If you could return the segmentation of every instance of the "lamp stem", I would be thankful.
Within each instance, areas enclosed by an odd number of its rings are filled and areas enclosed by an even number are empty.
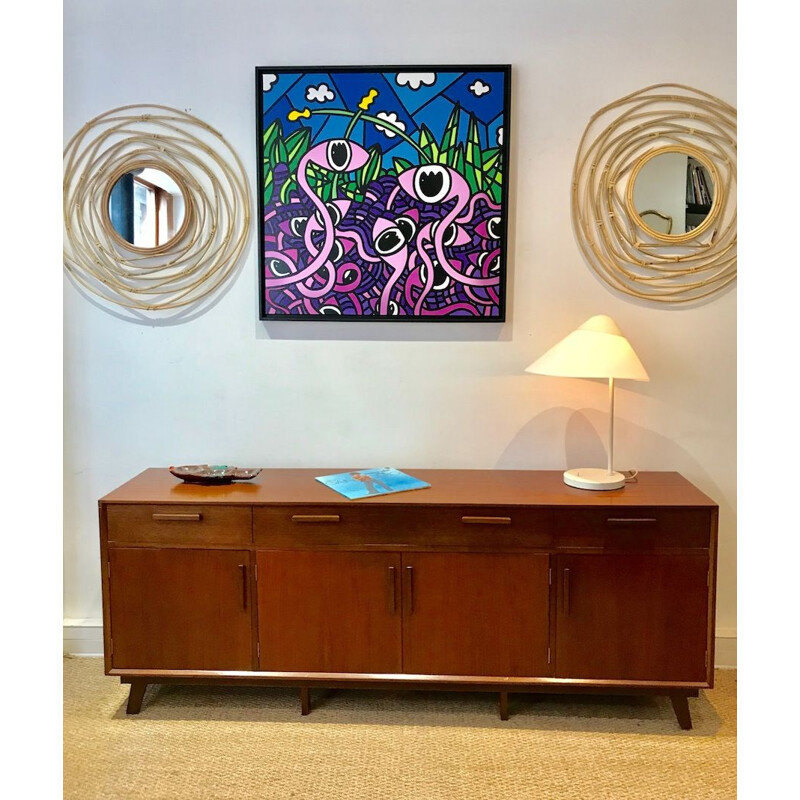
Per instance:
[[[613,457],[614,435],[614,378],[609,378],[609,431],[608,454],[608,475],[612,474],[613,470]]]

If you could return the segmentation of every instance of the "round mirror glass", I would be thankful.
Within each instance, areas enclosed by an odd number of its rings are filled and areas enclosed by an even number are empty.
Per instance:
[[[660,237],[681,236],[691,233],[702,225],[710,215],[715,196],[714,173],[709,164],[695,155],[677,148],[666,148],[645,158],[634,172],[632,199],[633,207],[645,228]]]
[[[186,202],[181,188],[173,177],[164,171],[149,166],[127,172],[116,180],[109,195],[108,208],[109,219],[114,230],[122,239],[137,248],[152,249],[163,247],[178,235],[186,217]]]

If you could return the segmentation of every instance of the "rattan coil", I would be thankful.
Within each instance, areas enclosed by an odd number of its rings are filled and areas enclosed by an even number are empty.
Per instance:
[[[246,175],[240,159],[219,132],[190,113],[160,105],[130,105],[112,109],[86,123],[71,139],[64,150],[63,201],[65,270],[79,285],[104,300],[131,309],[155,312],[185,307],[209,297],[233,272],[246,244],[250,220],[250,194]],[[157,168],[176,178],[184,195],[187,220],[178,236],[163,246],[147,249],[130,246],[113,230],[108,211],[108,194],[120,175],[144,166]]]
[[[599,110],[591,119],[580,142],[574,166],[571,209],[576,238],[586,260],[603,281],[616,290],[643,300],[665,303],[683,303],[700,300],[729,286],[736,278],[736,110],[729,105],[704,92],[677,84],[657,84],[623,97]],[[713,167],[716,181],[714,202],[708,222],[694,232],[669,240],[663,236],[654,236],[626,200],[629,181],[638,164],[656,149],[674,147],[697,155]]]

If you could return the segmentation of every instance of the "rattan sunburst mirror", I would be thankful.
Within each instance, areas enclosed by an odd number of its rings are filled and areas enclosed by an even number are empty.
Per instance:
[[[677,84],[660,84],[647,87],[609,104],[592,116],[581,140],[575,162],[572,186],[572,217],[577,240],[585,259],[605,283],[617,291],[647,301],[676,304],[697,301],[720,291],[736,280],[736,109],[707,93]]]
[[[148,312],[165,312],[195,304],[211,296],[232,273],[245,247],[250,223],[250,192],[242,162],[220,133],[190,113],[160,105],[131,105],[113,109],[89,121],[71,138],[64,151],[63,204],[65,269],[77,284],[103,300],[130,309]]]

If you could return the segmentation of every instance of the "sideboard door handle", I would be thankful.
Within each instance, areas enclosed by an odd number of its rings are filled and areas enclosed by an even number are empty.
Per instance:
[[[511,524],[511,517],[491,516],[461,516],[462,523],[467,524],[478,524],[501,525],[507,525]]]
[[[246,564],[240,564],[239,567],[241,573],[242,585],[242,607],[246,610],[248,606],[248,570]]]
[[[606,523],[613,525],[640,525],[653,524],[657,523],[657,518],[608,518]]]
[[[570,610],[570,569],[566,567],[563,571],[563,606],[564,616],[569,616]]]
[[[290,520],[294,523],[336,523],[340,522],[340,515],[336,514],[326,515],[321,514],[317,515],[310,514],[306,515],[301,514],[299,515],[293,515]]]
[[[407,566],[406,569],[408,592],[408,609],[409,615],[413,615],[414,611],[414,575],[413,566]]]
[[[167,521],[190,522],[200,522],[202,519],[202,513],[153,513],[151,518],[155,521]]]
[[[390,589],[391,605],[391,613],[395,614],[397,610],[396,574],[396,569],[394,565],[390,565],[388,568],[388,574]]]

